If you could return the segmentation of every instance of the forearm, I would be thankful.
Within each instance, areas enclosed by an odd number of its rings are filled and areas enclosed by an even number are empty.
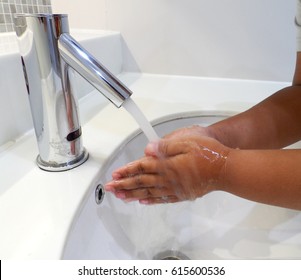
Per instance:
[[[233,149],[228,155],[224,169],[221,189],[236,195],[250,200],[273,205],[289,208],[301,210],[301,150],[237,150]]]
[[[242,113],[212,125],[208,128],[210,136],[211,135],[225,145],[233,148],[250,149],[256,149],[279,148],[284,147],[301,139],[301,86],[292,86],[283,89],[263,101],[252,108]]]

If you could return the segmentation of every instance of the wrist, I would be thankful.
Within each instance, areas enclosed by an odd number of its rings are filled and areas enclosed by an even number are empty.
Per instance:
[[[214,191],[225,190],[226,186],[227,178],[227,163],[233,149],[226,146],[217,141],[213,139],[210,141],[211,145],[206,146],[203,156],[208,160],[207,164],[208,170],[206,171],[208,176],[206,182],[208,192]]]
[[[221,155],[221,158],[219,163],[218,164],[218,171],[216,180],[215,189],[217,191],[227,191],[228,186],[227,169],[228,161],[231,160],[231,155],[233,151],[233,149],[231,148],[225,147],[225,149]]]

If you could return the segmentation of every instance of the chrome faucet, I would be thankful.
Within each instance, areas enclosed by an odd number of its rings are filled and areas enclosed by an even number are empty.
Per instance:
[[[63,14],[16,14],[14,18],[15,29],[19,43],[21,57],[34,125],[39,151],[37,163],[41,169],[49,171],[62,171],[71,169],[78,166],[87,160],[88,154],[82,144],[81,127],[78,112],[78,105],[73,78],[74,70],[80,74],[117,107],[121,107],[123,103],[133,93],[69,35],[68,16]]]

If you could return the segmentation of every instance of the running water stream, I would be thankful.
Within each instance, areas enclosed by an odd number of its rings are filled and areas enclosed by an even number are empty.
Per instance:
[[[159,137],[145,116],[137,105],[133,100],[132,98],[128,98],[123,104],[123,106],[132,116],[136,121],[150,142],[159,140]]]
[[[119,221],[119,225],[124,225],[122,229],[127,237],[130,238],[134,247],[134,254],[136,258],[147,259],[168,259],[172,260],[189,259],[186,255],[180,252],[179,240],[179,236],[174,234],[177,230],[177,223],[179,219],[185,212],[181,206],[185,204],[175,206],[172,204],[156,205],[148,206],[134,203],[130,205],[126,204],[124,211],[122,209],[122,216],[117,216],[117,219],[121,217],[124,219],[124,214],[130,211],[128,221],[125,226],[123,221]],[[157,141],[160,139],[158,135],[136,103],[130,97],[123,104],[124,107],[136,121],[150,142]],[[189,224],[190,219],[184,215],[185,222]],[[148,236],[147,240],[144,236]]]
[[[152,259],[155,254],[157,254],[157,250],[160,250],[161,241],[162,232],[159,230],[165,227],[158,226],[158,218],[159,220],[161,216],[160,207],[157,206],[149,207],[139,204],[132,204],[131,208],[136,215],[131,215],[130,222],[132,226],[131,227],[128,223],[126,228],[123,229],[129,237],[133,237],[133,244],[135,244],[135,257],[141,258]],[[128,98],[123,104],[123,106],[127,111],[136,121],[147,138],[151,142],[156,141],[160,139],[152,126],[143,113],[137,105],[132,98]],[[156,246],[160,248],[155,248],[154,253],[152,248],[153,244],[150,244],[148,240],[156,241],[160,245]],[[150,236],[150,234],[155,237],[145,240],[145,235]],[[172,241],[172,248],[176,247],[176,241]],[[155,228],[149,225],[153,225],[156,224],[157,226]],[[134,228],[136,232],[131,232]],[[156,222],[149,222],[154,220]],[[127,206],[127,211],[129,208]]]

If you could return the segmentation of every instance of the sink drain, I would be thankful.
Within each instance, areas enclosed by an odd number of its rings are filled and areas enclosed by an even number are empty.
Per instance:
[[[98,205],[102,203],[101,202],[103,201],[105,195],[105,191],[103,186],[104,185],[101,184],[97,185],[97,186],[95,190],[95,200]]]
[[[153,260],[189,260],[190,258],[184,254],[179,251],[173,250],[166,250],[168,251],[164,251],[157,254],[153,257]]]

